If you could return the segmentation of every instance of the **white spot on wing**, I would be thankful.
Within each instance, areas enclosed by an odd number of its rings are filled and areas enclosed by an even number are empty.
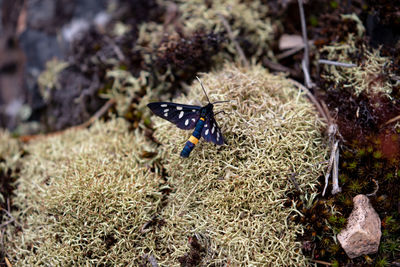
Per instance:
[[[167,113],[169,110],[170,109],[164,109],[164,113]]]
[[[195,120],[196,119],[192,118],[192,121],[195,122]]]
[[[220,134],[221,133],[217,132],[217,142],[219,140]]]
[[[209,131],[209,129],[206,129],[205,134],[206,135],[208,135]]]
[[[186,127],[189,123],[189,119],[186,119],[185,123]]]
[[[194,109],[192,109],[192,112],[196,112],[196,110]]]
[[[176,108],[177,110],[181,110],[184,109],[180,106],[177,106]]]
[[[215,130],[215,127],[214,124],[211,130],[212,135],[213,134]]]
[[[179,115],[179,119],[183,117],[184,113],[184,111],[181,111]]]
[[[159,106],[163,107],[167,107],[167,104],[162,104]]]
[[[168,117],[168,113],[167,112],[163,114],[165,115],[163,116]]]
[[[207,125],[206,123],[204,127],[208,127],[208,123]]]

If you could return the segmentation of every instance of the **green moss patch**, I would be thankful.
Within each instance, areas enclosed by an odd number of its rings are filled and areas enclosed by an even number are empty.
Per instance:
[[[143,234],[141,228],[153,217],[161,203],[162,195],[159,190],[162,183],[158,175],[150,171],[141,157],[142,153],[154,151],[153,145],[147,142],[141,134],[128,132],[128,123],[119,118],[106,123],[96,123],[90,130],[76,131],[69,131],[62,135],[41,140],[25,147],[29,154],[24,161],[14,202],[18,209],[14,215],[22,226],[22,229],[7,228],[6,242],[8,258],[22,266],[43,265],[63,266],[108,265],[126,265],[138,262],[145,249],[142,245]]]
[[[317,163],[326,159],[326,150],[320,130],[322,124],[319,120],[311,104],[307,101],[302,93],[283,77],[270,74],[262,67],[254,66],[247,70],[228,65],[222,71],[204,75],[202,79],[208,91],[211,100],[229,100],[233,102],[215,106],[215,111],[224,110],[227,114],[217,116],[217,120],[223,132],[227,145],[219,147],[201,140],[188,159],[179,158],[179,153],[191,133],[180,130],[170,123],[160,119],[156,120],[155,136],[163,145],[164,166],[170,177],[169,181],[176,190],[170,194],[169,203],[161,213],[166,225],[158,233],[148,235],[148,243],[157,235],[160,244],[153,252],[159,263],[168,264],[177,263],[177,258],[182,263],[194,262],[201,265],[226,264],[241,265],[246,264],[253,265],[272,264],[285,266],[294,265],[299,266],[304,265],[306,260],[301,251],[301,243],[296,241],[296,235],[303,233],[303,228],[287,219],[296,212],[294,203],[287,204],[287,195],[295,189],[290,180],[290,174],[294,171],[301,174],[296,178],[303,193],[309,194],[314,191],[321,169]],[[178,98],[173,102],[192,104],[200,104],[195,100],[205,99],[199,84],[195,83],[187,97]]]
[[[6,255],[11,262],[21,265],[53,265],[57,266],[88,265],[135,265],[157,263],[162,266],[230,265],[306,265],[306,260],[296,236],[303,233],[303,226],[294,223],[290,216],[300,216],[295,204],[288,197],[295,189],[290,179],[292,172],[298,173],[296,179],[302,194],[309,195],[316,191],[317,178],[323,171],[318,163],[326,158],[326,147],[320,131],[323,126],[312,106],[300,91],[282,76],[272,75],[258,65],[246,70],[226,65],[222,71],[206,74],[202,78],[212,100],[231,100],[232,102],[215,106],[216,111],[223,110],[228,114],[218,114],[217,118],[227,144],[219,147],[201,140],[188,159],[179,158],[179,153],[190,133],[178,129],[168,122],[151,117],[155,125],[154,138],[163,144],[159,147],[144,136],[139,127],[130,133],[130,125],[124,119],[113,119],[107,123],[97,122],[88,130],[71,130],[59,135],[35,141],[25,147],[27,152],[23,160],[14,203],[16,209],[13,214],[19,224],[7,228],[5,233]],[[176,102],[196,104],[205,99],[199,84],[194,83],[187,97],[178,98]]]
[[[341,62],[358,64],[356,67],[347,68],[328,65],[324,65],[322,77],[328,82],[333,83],[335,87],[342,88],[348,91],[358,97],[363,93],[372,97],[381,94],[390,97],[394,86],[390,81],[390,77],[389,73],[392,66],[389,58],[381,55],[380,49],[369,49],[364,45],[362,46],[356,43],[356,38],[353,34],[349,34],[346,43],[337,43],[323,47],[319,52],[326,54],[327,59]]]

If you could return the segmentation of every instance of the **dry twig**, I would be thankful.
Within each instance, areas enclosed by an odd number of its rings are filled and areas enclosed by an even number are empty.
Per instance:
[[[344,67],[355,67],[358,65],[350,63],[346,63],[334,61],[322,59],[318,60],[319,65],[320,64],[324,64],[337,66]]]
[[[400,120],[400,115],[399,115],[395,117],[387,121],[387,122],[382,125],[385,126],[386,126],[390,124],[399,120]]]
[[[302,62],[302,68],[304,73],[304,77],[305,83],[308,88],[312,88],[312,84],[309,73],[309,47],[307,35],[306,24],[303,5],[303,0],[298,0],[299,10],[301,22],[302,32],[304,47],[304,54]]]
[[[293,84],[303,90],[316,107],[318,111],[328,124],[328,135],[331,149],[331,153],[327,171],[325,175],[325,184],[322,196],[324,196],[326,189],[328,185],[331,171],[333,170],[332,175],[332,183],[333,187],[331,193],[334,194],[341,192],[341,187],[340,189],[338,181],[339,161],[339,142],[335,137],[338,136],[342,138],[339,131],[337,126],[334,121],[326,105],[323,101],[319,102],[310,91],[309,89],[295,80],[289,79]]]
[[[373,192],[369,194],[366,195],[368,196],[375,196],[377,192],[379,189],[378,181],[377,181],[374,179],[371,180],[375,183],[375,186],[376,184],[375,188]]]
[[[108,109],[112,107],[116,102],[116,100],[114,99],[110,99],[87,121],[79,125],[68,128],[64,130],[59,131],[46,134],[30,135],[21,136],[19,139],[23,142],[27,142],[40,138],[60,135],[61,134],[65,132],[67,130],[73,129],[77,130],[86,128],[93,124],[94,122],[106,113]]]

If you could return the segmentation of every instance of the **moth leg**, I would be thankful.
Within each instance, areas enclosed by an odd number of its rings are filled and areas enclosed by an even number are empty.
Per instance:
[[[223,111],[219,111],[215,113],[214,112],[214,116],[220,113],[223,113],[224,115],[228,114],[228,113],[222,110]]]

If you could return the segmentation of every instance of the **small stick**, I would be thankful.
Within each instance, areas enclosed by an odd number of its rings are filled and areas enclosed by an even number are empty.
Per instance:
[[[103,115],[104,115],[106,111],[116,103],[116,99],[110,99],[87,121],[79,125],[68,128],[64,130],[54,132],[45,134],[31,135],[19,136],[19,140],[25,143],[34,140],[38,138],[55,136],[63,133],[67,130],[73,129],[77,130],[89,127],[92,124]]]
[[[247,60],[243,51],[237,41],[235,40],[230,26],[226,19],[220,14],[218,14],[218,15],[227,31],[229,37],[234,44],[237,51],[241,59],[242,63],[242,65],[246,67],[246,68],[249,67],[249,64]]]
[[[303,48],[304,50],[304,44],[301,45],[296,47],[294,47],[277,55],[276,58],[279,60],[289,56],[298,52],[302,50]],[[313,44],[313,42],[311,39],[308,43],[309,45]]]
[[[387,122],[382,125],[385,126],[392,123],[397,121],[400,120],[400,115],[399,115],[395,117],[387,121]]]
[[[288,50],[284,52],[283,52],[275,57],[279,60],[285,58],[296,53],[300,51],[304,48],[304,45],[296,47],[295,47]]]
[[[302,32],[304,47],[304,55],[302,63],[302,67],[303,69],[305,82],[307,87],[310,88],[312,87],[312,84],[310,80],[309,69],[309,47],[307,35],[306,24],[303,5],[303,0],[298,0],[299,10],[301,22]]]
[[[312,259],[311,261],[316,263],[323,264],[327,266],[331,266],[332,264],[332,263],[324,261],[318,260],[314,260]]]
[[[6,263],[7,267],[12,267],[12,265],[6,256],[4,259]]]
[[[332,189],[331,191],[332,195],[341,192],[341,188],[339,186],[338,178],[339,160],[339,149],[337,148],[335,152],[334,165],[333,164],[332,179]],[[339,142],[337,141],[336,141],[337,143]]]
[[[4,223],[0,225],[0,229],[1,228],[9,224],[9,223],[13,223],[13,222],[18,226],[22,228],[22,225],[17,222],[17,221],[12,215],[9,211],[3,208],[0,208],[0,210],[4,211],[10,218],[10,220],[5,222]]]
[[[309,72],[309,68],[307,68],[306,63],[306,62],[303,58],[302,63],[302,68],[304,75],[305,83],[309,89],[310,88],[313,87],[313,84],[312,84]]]
[[[305,86],[298,82],[294,80],[289,78],[289,81],[293,84],[301,89],[305,92],[307,96],[313,103],[316,107],[321,116],[325,119],[327,123],[329,123],[329,119],[328,115],[327,115],[319,102],[306,86]]]
[[[330,174],[332,169],[335,157],[337,148],[338,148],[338,142],[340,141],[336,141],[333,146],[329,161],[328,168],[325,177],[325,184],[324,189],[322,195],[323,196],[324,196],[328,185],[329,181]]]
[[[351,63],[346,63],[334,61],[323,59],[321,59],[317,61],[319,62],[317,63],[322,64],[332,65],[336,66],[345,67],[351,68],[349,67],[355,67],[358,65]]]
[[[378,181],[377,181],[374,179],[371,180],[375,183],[376,186],[373,192],[369,194],[366,195],[368,196],[375,196],[377,192],[379,189]]]

